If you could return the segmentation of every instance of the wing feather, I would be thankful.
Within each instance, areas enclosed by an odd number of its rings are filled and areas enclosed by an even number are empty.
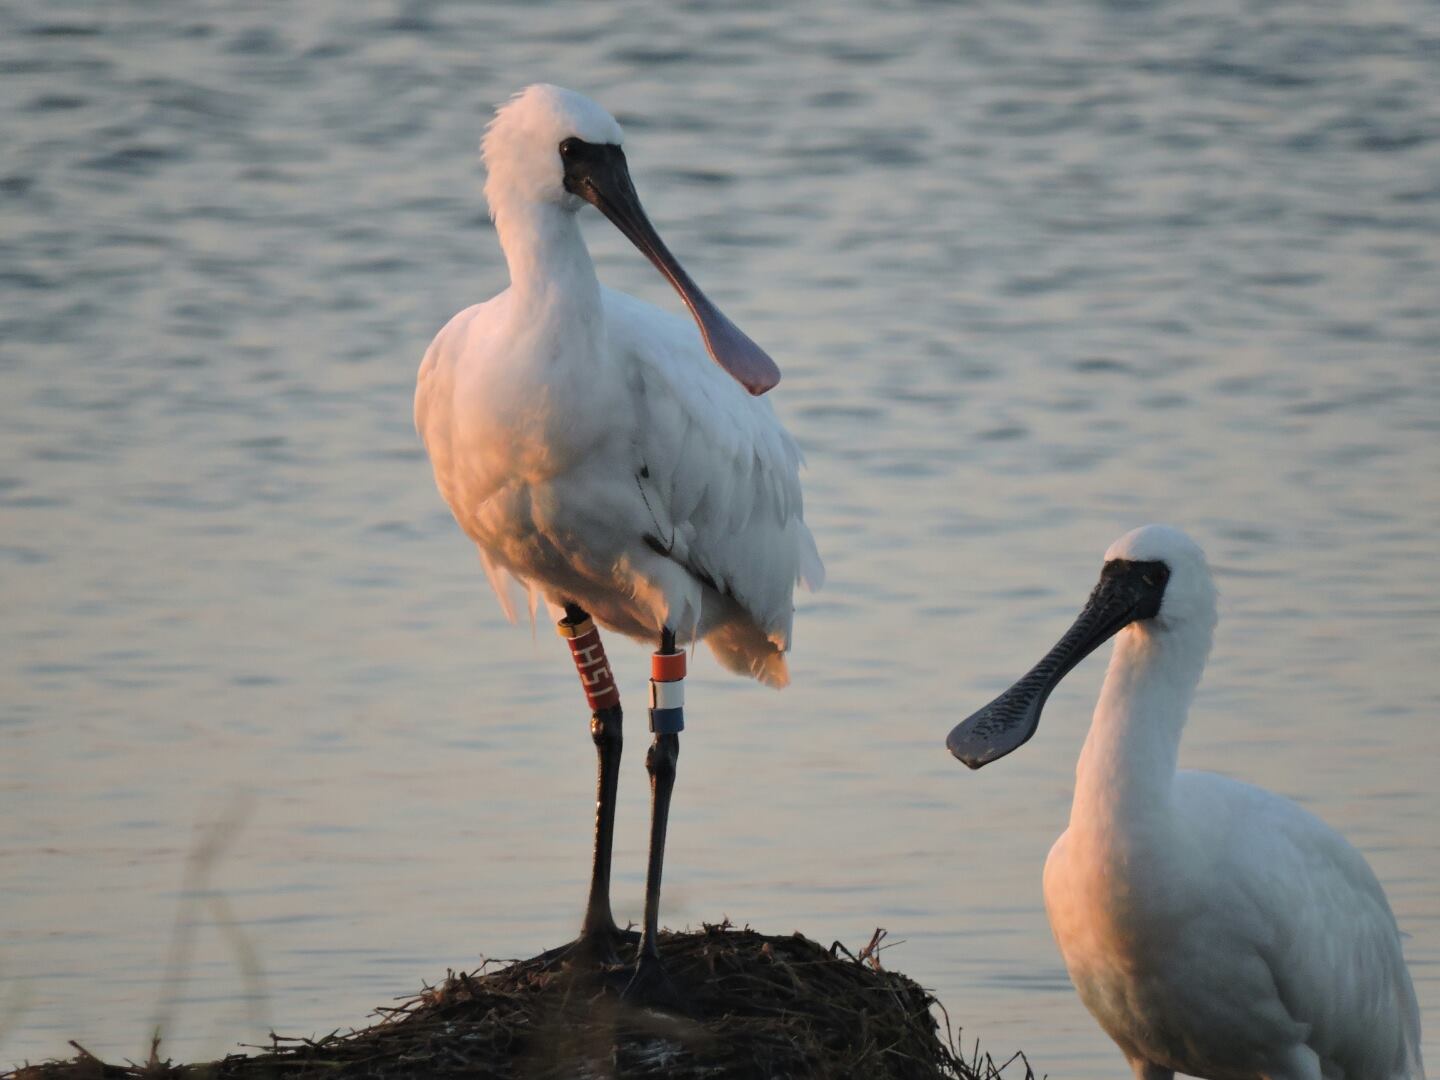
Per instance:
[[[778,420],[768,400],[750,396],[710,359],[693,324],[621,293],[605,289],[608,328],[628,338],[610,343],[616,354],[627,357],[638,400],[643,402],[642,419],[634,439],[648,477],[644,488],[673,532],[661,541],[674,544],[672,555],[734,600],[778,648],[789,647],[794,588],[798,580],[817,588],[823,580],[823,568],[811,533],[804,523],[799,471],[802,460],[798,446]]]
[[[1217,868],[1218,877],[1238,889],[1230,914],[1238,923],[1251,911],[1252,945],[1268,967],[1280,1000],[1292,1019],[1310,1028],[1308,1043],[1323,1059],[1337,1063],[1345,1077],[1419,1077],[1418,1010],[1396,922],[1381,886],[1363,856],[1336,831],[1294,803],[1272,793],[1210,774],[1180,773],[1179,793],[1219,792],[1229,805],[1245,808],[1237,826],[1244,829],[1243,841],[1223,845],[1237,864]]]

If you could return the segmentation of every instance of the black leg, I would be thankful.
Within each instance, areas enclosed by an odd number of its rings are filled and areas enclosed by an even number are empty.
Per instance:
[[[623,715],[618,693],[597,630],[587,613],[576,604],[567,604],[557,630],[567,640],[592,712],[590,731],[597,753],[597,794],[592,876],[578,947],[598,963],[616,963],[615,945],[622,935],[614,922],[610,902],[611,862],[619,768],[623,744]]]
[[[635,974],[626,995],[654,1004],[676,1006],[680,1002],[661,963],[658,950],[658,916],[668,818],[679,753],[679,734],[683,727],[683,679],[685,671],[685,655],[676,650],[673,632],[667,628],[662,633],[661,649],[652,657],[650,727],[655,734],[646,759],[652,794],[652,816],[644,904],[644,919]]]
[[[581,938],[610,943],[609,948],[600,950],[602,960],[613,963],[613,943],[618,937],[618,929],[613,918],[610,903],[611,863],[620,758],[623,750],[622,709],[618,706],[596,710],[591,719],[591,735],[597,750],[597,802],[591,884],[581,934]]]
[[[640,945],[640,961],[658,960],[658,916],[668,816],[677,768],[679,749],[679,735],[657,733],[647,753],[646,764],[651,779],[652,801],[652,816],[644,904],[644,921]]]

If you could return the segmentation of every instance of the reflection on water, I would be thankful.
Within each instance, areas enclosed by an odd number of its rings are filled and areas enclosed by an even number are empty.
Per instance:
[[[507,627],[429,478],[408,411],[420,351],[449,314],[504,285],[472,150],[494,102],[542,77],[593,93],[626,124],[633,172],[658,227],[715,299],[783,363],[777,406],[808,452],[808,509],[831,571],[825,592],[800,598],[793,688],[778,696],[697,661],[667,876],[666,917],[675,925],[720,918],[861,944],[878,924],[905,942],[886,957],[937,990],[970,1041],[1028,1051],[1040,1072],[1081,1078],[1112,1075],[1119,1059],[1070,992],[1041,911],[1039,869],[1067,814],[1071,773],[1103,664],[1093,659],[1057,692],[1046,730],[1003,768],[968,775],[942,751],[948,727],[1007,683],[1064,628],[1108,540],[1143,520],[1173,520],[1206,545],[1224,594],[1220,636],[1183,756],[1297,796],[1367,851],[1404,925],[1434,1059],[1440,1056],[1440,945],[1436,693],[1440,435],[1440,116],[1435,107],[1437,28],[1425,4],[967,6],[829,4],[800,9],[406,3],[307,5],[284,16],[227,4],[121,8],[29,2],[0,9],[0,248],[0,739],[1,973],[23,1011],[0,1040],[5,1061],[60,1052],[72,1036],[99,1053],[140,1055],[156,1012],[175,1015],[169,1050],[191,1057],[264,1036],[233,939],[202,915],[182,1000],[165,1003],[165,961],[194,832],[242,790],[256,810],[213,876],[263,969],[267,1014],[282,1031],[327,1031],[477,955],[526,955],[571,933],[582,901],[594,761],[572,672],[549,628]],[[624,767],[616,856],[619,911],[638,918],[646,815],[642,756],[635,739]],[[603,222],[591,237],[606,280],[670,306],[666,284]],[[644,649],[613,642],[612,656],[632,702],[644,691]]]

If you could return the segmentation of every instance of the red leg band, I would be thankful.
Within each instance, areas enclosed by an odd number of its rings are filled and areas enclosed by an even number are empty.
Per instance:
[[[562,619],[557,625],[557,632],[567,641],[589,706],[593,711],[620,706],[620,696],[597,628],[591,619],[587,618],[576,625]]]

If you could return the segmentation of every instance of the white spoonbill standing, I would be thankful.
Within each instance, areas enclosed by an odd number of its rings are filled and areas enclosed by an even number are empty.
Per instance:
[[[1338,833],[1284,797],[1218,775],[1175,769],[1181,732],[1209,652],[1217,616],[1215,591],[1202,551],[1185,534],[1164,526],[1146,526],[1117,539],[1106,554],[1100,581],[1073,627],[1024,679],[952,730],[946,745],[974,769],[1014,751],[1033,734],[1047,696],[1067,672],[1112,635],[1119,634],[1079,764],[1069,827],[1051,849],[1043,874],[1046,910],[1069,973],[1084,1004],[1119,1047],[1139,1080],[1167,1080],[1177,1072],[1218,1080],[1423,1080],[1418,1007],[1395,922],[1382,888],[1362,856]]]
[[[705,639],[724,666],[775,687],[785,686],[796,580],[818,587],[824,571],[802,514],[798,447],[760,396],[780,380],[775,363],[701,293],[651,228],[629,177],[618,123],[580,93],[534,84],[500,107],[483,140],[485,191],[512,282],[499,296],[458,313],[435,337],[419,369],[414,415],[439,487],[461,528],[477,544],[492,584],[511,618],[506,581],[514,577],[529,590],[532,613],[538,595],[565,611],[558,628],[568,642],[592,711],[591,731],[599,760],[593,875],[578,945],[598,962],[613,961],[619,937],[609,901],[611,846],[622,729],[620,700],[595,624],[660,645],[652,660],[650,773],[652,818],[642,931],[632,989],[656,999],[671,993],[655,947],[666,826],[683,722],[684,643]],[[586,203],[596,207],[649,258],[679,293],[698,325],[600,285],[577,220]]]

